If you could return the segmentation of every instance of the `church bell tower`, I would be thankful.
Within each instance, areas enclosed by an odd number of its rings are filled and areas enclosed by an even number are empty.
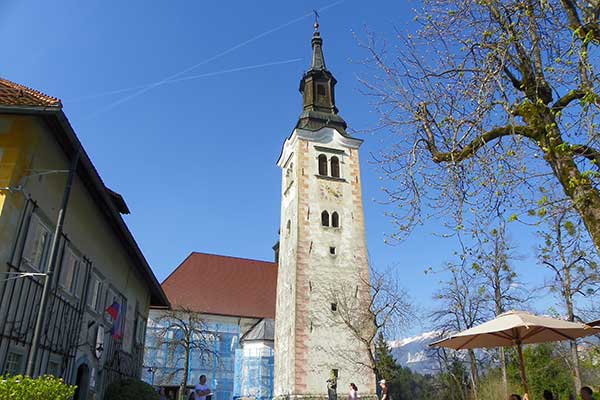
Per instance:
[[[280,242],[279,246],[275,341],[275,364],[274,395],[275,399],[325,399],[335,383],[339,396],[346,396],[351,382],[358,386],[361,399],[375,398],[375,377],[370,368],[368,352],[353,330],[363,330],[365,335],[372,327],[367,311],[370,296],[368,288],[368,265],[365,240],[358,150],[363,141],[350,136],[346,131],[347,124],[338,113],[335,100],[336,80],[325,64],[319,27],[316,22],[312,40],[312,54],[310,68],[301,78],[302,110],[297,123],[290,136],[285,140],[278,164],[282,172]],[[349,314],[358,319],[353,329],[346,324]]]

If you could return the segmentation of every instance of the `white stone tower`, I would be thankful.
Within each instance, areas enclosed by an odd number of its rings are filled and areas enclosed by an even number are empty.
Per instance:
[[[346,131],[346,123],[338,114],[334,95],[335,79],[325,66],[322,50],[322,40],[316,23],[312,41],[312,59],[310,68],[303,76],[300,83],[303,108],[298,122],[290,137],[286,139],[278,163],[282,171],[281,214],[275,340],[275,372],[274,393],[275,399],[322,399],[327,397],[327,381],[333,373],[338,375],[337,392],[340,397],[346,396],[351,381],[357,385],[362,399],[375,395],[375,376],[368,367],[368,352],[340,317],[350,303],[363,309],[368,306],[369,292],[361,282],[368,280],[368,264],[365,244],[358,149],[363,140],[352,138]],[[338,304],[338,299],[346,299],[343,304]],[[364,325],[367,329],[371,326],[367,321]]]

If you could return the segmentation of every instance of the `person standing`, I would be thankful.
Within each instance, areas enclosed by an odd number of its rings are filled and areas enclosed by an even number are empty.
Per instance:
[[[211,392],[209,388],[206,384],[207,379],[205,374],[199,376],[199,382],[194,388],[194,400],[206,400],[206,397],[211,394]]]
[[[381,390],[381,396],[380,400],[390,400],[388,392],[388,387],[385,379],[383,379],[379,381],[379,383]]]
[[[590,387],[586,386],[585,386],[581,388],[580,393],[582,399],[585,400],[594,400],[593,391]]]
[[[164,387],[160,387],[159,392],[159,400],[167,400],[165,389]]]
[[[357,386],[353,383],[350,383],[350,390],[348,396],[348,400],[358,400],[358,390]]]

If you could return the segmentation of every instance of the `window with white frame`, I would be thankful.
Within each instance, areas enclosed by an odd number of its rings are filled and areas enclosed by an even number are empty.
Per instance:
[[[47,255],[50,245],[52,235],[49,228],[45,225],[37,215],[33,214],[31,218],[28,231],[23,253],[23,260],[31,267],[40,271],[44,269]]]
[[[88,292],[88,306],[97,312],[103,312],[102,308],[103,304],[102,297],[104,290],[102,278],[96,273],[92,273],[90,284]]]
[[[24,354],[20,352],[14,351],[9,351],[6,359],[5,372],[8,375],[17,375],[22,373],[24,365]]]
[[[68,292],[75,295],[79,295],[79,288],[81,288],[84,277],[82,266],[83,268],[83,263],[80,257],[76,255],[72,248],[66,245],[63,257],[59,283],[62,288]]]

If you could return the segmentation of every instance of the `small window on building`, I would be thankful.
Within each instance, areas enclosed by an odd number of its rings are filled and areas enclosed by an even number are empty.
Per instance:
[[[327,163],[327,156],[323,154],[320,154],[318,158],[318,163],[319,175],[326,176],[327,176],[328,172]]]
[[[81,282],[84,278],[82,268],[82,263],[80,258],[75,254],[71,248],[67,246],[64,252],[59,282],[60,286],[65,290],[75,295],[79,295],[78,288],[81,288]]]
[[[138,315],[136,321],[136,344],[140,345],[144,344],[145,334],[146,321],[145,320],[142,316]]]
[[[23,373],[24,361],[24,356],[21,352],[9,351],[6,360],[6,364],[4,370],[7,375],[17,375]]]
[[[291,220],[288,220],[286,226],[286,237],[289,237],[291,230]]]
[[[321,84],[317,84],[317,96],[320,97],[325,97],[326,95],[326,89],[325,85]]]
[[[340,226],[339,215],[337,212],[333,212],[331,216],[331,226],[337,228]]]
[[[23,254],[23,258],[29,266],[37,270],[41,271],[45,269],[45,264],[49,248],[52,235],[48,227],[43,224],[38,216],[34,214],[31,218]]]
[[[335,255],[336,253],[336,247],[331,246],[329,249],[331,255]]]
[[[333,156],[330,161],[331,165],[331,176],[334,177],[339,178],[340,176],[340,163],[338,157],[334,156]]]
[[[336,310],[337,312],[337,303],[331,303],[331,310],[335,312]]]
[[[330,225],[329,218],[329,214],[327,211],[323,211],[321,215],[322,225],[323,226],[327,227]]]
[[[93,273],[89,283],[88,296],[88,306],[97,312],[102,312],[103,299],[104,289],[102,280],[97,274]]]

